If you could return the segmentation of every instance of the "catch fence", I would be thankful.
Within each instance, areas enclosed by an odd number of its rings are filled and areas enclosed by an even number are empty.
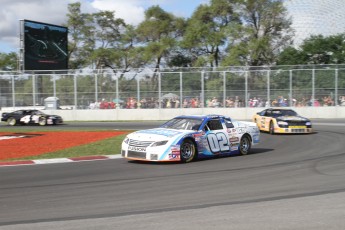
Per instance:
[[[277,68],[246,69],[240,68],[209,70],[190,69],[184,70],[154,71],[149,69],[126,72],[110,70],[83,70],[48,73],[22,73],[0,72],[0,107],[45,106],[45,99],[52,97],[58,99],[60,108],[83,109],[110,109],[121,108],[125,109],[176,108],[230,107],[306,106],[345,106],[345,68],[332,67],[298,68]]]

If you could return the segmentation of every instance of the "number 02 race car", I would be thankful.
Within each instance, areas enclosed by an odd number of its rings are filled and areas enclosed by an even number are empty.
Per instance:
[[[15,126],[13,125],[19,124],[23,125],[24,124],[33,124],[46,125],[51,124],[51,125],[64,123],[63,122],[63,120],[61,116],[55,115],[49,115],[42,112],[38,110],[30,109],[26,109],[22,110],[19,110],[9,113],[6,112],[2,113],[2,116],[1,121],[4,121],[8,123],[8,125]]]
[[[253,117],[253,122],[255,122],[261,131],[265,131],[271,134],[278,133],[311,133],[313,132],[312,128],[312,124],[310,120],[304,117],[298,115],[294,110],[287,108],[269,108],[257,113]]]
[[[123,157],[131,160],[154,161],[179,161],[184,163],[193,161],[198,158],[217,156],[215,155],[224,156],[235,154],[247,154],[250,150],[252,145],[259,143],[260,131],[254,122],[245,122],[235,121],[228,117],[220,115],[193,115],[189,116],[178,116],[167,122],[158,128],[138,131],[128,134],[122,143],[122,148],[121,153]]]

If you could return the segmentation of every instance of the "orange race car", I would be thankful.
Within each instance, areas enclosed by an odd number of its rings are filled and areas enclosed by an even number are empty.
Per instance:
[[[261,131],[269,132],[270,134],[281,133],[287,133],[285,134],[294,133],[311,133],[313,132],[312,128],[312,124],[310,120],[304,117],[300,116],[293,110],[289,108],[269,108],[257,113],[253,117],[253,122],[255,122]]]

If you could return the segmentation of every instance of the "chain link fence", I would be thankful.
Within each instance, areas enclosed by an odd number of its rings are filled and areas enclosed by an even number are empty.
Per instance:
[[[231,107],[251,107],[292,106],[296,107],[309,106],[345,106],[345,66],[300,66],[296,67],[278,66],[274,68],[270,67],[250,68],[239,67],[211,69],[183,69],[155,71],[150,69],[137,70],[128,72],[115,70],[79,70],[64,72],[46,72],[21,74],[8,72],[0,72],[0,107],[45,106],[45,98],[58,98],[60,108],[81,109],[114,109],[119,108],[124,109],[177,108]]]

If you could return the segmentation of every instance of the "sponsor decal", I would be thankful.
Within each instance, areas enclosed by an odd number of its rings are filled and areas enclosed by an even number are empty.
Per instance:
[[[194,138],[196,142],[200,142],[200,141],[203,136],[203,134],[201,133],[197,133],[192,135]]]
[[[245,133],[246,131],[246,129],[244,128],[238,128],[238,134],[240,134],[240,135]]]
[[[180,155],[180,151],[171,151],[171,154],[178,155]]]
[[[232,146],[231,149],[231,151],[235,151],[238,150],[238,146]]]
[[[129,150],[139,152],[146,152],[146,148],[144,147],[129,146],[128,149]]]
[[[175,160],[180,159],[180,153],[176,154],[178,153],[172,153],[168,155],[170,161],[171,160]]]
[[[180,151],[180,146],[178,145],[172,145],[171,147],[171,151]]]
[[[231,143],[235,142],[239,142],[239,138],[237,137],[233,137],[229,138],[229,140]]]
[[[196,133],[191,136],[195,137],[193,138],[200,137],[204,134],[200,133]]]

